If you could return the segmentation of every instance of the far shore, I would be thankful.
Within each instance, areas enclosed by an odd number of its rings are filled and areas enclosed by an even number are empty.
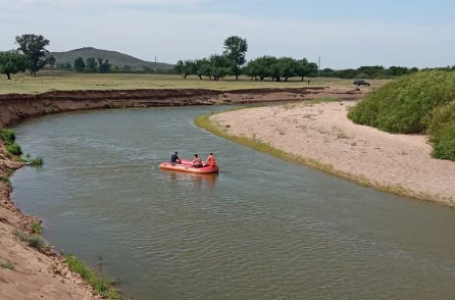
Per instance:
[[[335,101],[314,104],[308,103],[295,103],[272,107],[251,108],[216,114],[210,117],[210,121],[217,126],[218,133],[227,137],[241,137],[246,145],[254,139],[256,144],[266,145],[271,147],[252,146],[265,149],[265,152],[273,152],[278,149],[278,156],[316,168],[331,174],[340,176],[363,185],[374,187],[381,190],[426,201],[436,202],[455,208],[455,162],[431,159],[431,148],[426,135],[403,135],[386,133],[373,128],[354,124],[347,117],[348,108],[355,105],[356,101]]]

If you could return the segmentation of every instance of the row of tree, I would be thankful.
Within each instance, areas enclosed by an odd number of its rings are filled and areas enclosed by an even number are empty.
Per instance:
[[[47,65],[54,66],[56,61],[53,56],[47,56],[48,51],[45,47],[51,43],[41,35],[25,34],[16,37],[16,43],[19,47],[15,50],[5,51],[0,51],[0,72],[6,74],[8,80],[11,79],[11,75],[21,71],[30,70],[31,75],[36,75],[36,73]]]
[[[98,73],[109,73],[111,70],[112,65],[110,64],[108,59],[102,60],[104,59],[100,58],[95,59],[94,57],[90,57],[85,60],[82,57],[78,57],[74,62],[74,67],[75,71],[79,72]]]
[[[214,54],[207,58],[191,60],[179,60],[175,67],[176,73],[181,74],[185,79],[190,75],[196,75],[202,80],[203,75],[212,80],[218,80],[228,75],[234,75],[238,81],[239,76],[243,74],[251,77],[251,79],[263,81],[268,77],[275,81],[288,80],[289,78],[299,76],[303,82],[305,76],[316,75],[318,67],[316,63],[309,62],[306,58],[300,59],[296,59],[289,57],[278,58],[271,56],[265,56],[252,60],[247,63],[245,58],[248,47],[247,40],[237,36],[231,36],[224,41],[224,50],[222,54]]]

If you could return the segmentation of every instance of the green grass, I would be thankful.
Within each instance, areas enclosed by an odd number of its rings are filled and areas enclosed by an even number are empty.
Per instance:
[[[6,149],[10,154],[18,156],[22,154],[22,150],[20,146],[20,145],[15,142],[11,143],[13,144],[6,144]]]
[[[31,225],[31,230],[33,234],[37,235],[41,235],[42,231],[42,227],[40,223],[35,223],[34,221]]]
[[[356,123],[376,127],[381,130],[394,133],[419,134],[429,134],[434,147],[433,156],[437,158],[455,160],[455,72],[435,71],[426,71],[403,77],[395,81],[389,83],[367,95],[364,101],[360,103],[350,110],[348,117]]]
[[[27,243],[27,245],[38,250],[44,250],[49,248],[50,247],[48,243],[42,239],[39,235],[33,234],[28,234],[24,232],[17,230],[13,230],[13,235],[17,237],[22,241]]]
[[[9,176],[5,175],[0,175],[0,181],[6,184],[6,186],[11,187],[11,184]]]
[[[37,157],[33,159],[28,158],[27,161],[28,162],[30,166],[42,166],[44,163],[44,158],[40,156]]]
[[[304,165],[331,175],[334,175],[364,186],[372,187],[378,190],[394,194],[399,196],[403,196],[430,202],[438,202],[450,207],[454,207],[453,202],[449,199],[442,198],[423,193],[417,193],[406,188],[400,185],[386,185],[371,181],[362,175],[351,174],[351,173],[335,169],[332,165],[324,164],[316,160],[298,155],[291,154],[258,140],[253,136],[250,138],[243,136],[237,136],[229,134],[227,130],[228,127],[224,128],[219,124],[213,122],[209,119],[213,114],[208,115],[202,115],[195,119],[194,123],[198,126],[216,135],[230,140],[237,143],[268,154],[284,160],[299,164]]]
[[[8,260],[4,260],[0,262],[0,267],[11,270],[14,270],[15,268],[14,264],[10,261]]]
[[[112,285],[111,281],[98,275],[94,270],[81,261],[74,255],[70,254],[65,256],[65,260],[70,270],[80,275],[94,290],[94,292],[100,295],[105,299],[114,300],[119,299],[123,299],[119,293]]]
[[[7,128],[4,128],[0,129],[0,137],[4,142],[7,145],[13,144],[15,141],[15,134],[13,130]]]
[[[184,88],[199,89],[228,90],[258,88],[282,88],[309,87],[306,83],[300,82],[298,78],[293,78],[288,82],[277,82],[267,81],[265,82],[253,81],[246,77],[242,77],[237,82],[233,76],[216,82],[205,79],[201,81],[197,76],[190,76],[185,80],[179,75],[130,74],[90,74],[70,72],[46,71],[41,71],[34,77],[24,73],[13,75],[12,80],[2,80],[0,77],[0,94],[18,93],[33,94],[59,90],[107,90],[130,89],[179,89]],[[310,87],[320,87],[337,86],[352,87],[352,80],[339,79],[333,78],[310,78],[311,82]],[[374,87],[382,85],[388,80],[373,80],[372,83]]]

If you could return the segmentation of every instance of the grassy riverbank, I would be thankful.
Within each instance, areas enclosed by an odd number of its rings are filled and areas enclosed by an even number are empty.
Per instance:
[[[33,94],[56,90],[103,90],[136,89],[183,89],[187,88],[196,89],[231,90],[240,89],[263,88],[282,88],[307,87],[352,86],[352,80],[332,78],[308,78],[310,85],[305,82],[301,82],[298,78],[293,78],[288,82],[276,82],[270,81],[262,82],[252,81],[246,77],[241,77],[239,81],[229,77],[220,81],[202,80],[194,76],[190,76],[186,80],[178,75],[131,74],[90,74],[69,72],[49,71],[44,71],[35,76],[31,76],[25,73],[15,75],[11,81],[0,79],[0,94],[18,93]],[[372,80],[373,87],[381,86],[389,80]]]

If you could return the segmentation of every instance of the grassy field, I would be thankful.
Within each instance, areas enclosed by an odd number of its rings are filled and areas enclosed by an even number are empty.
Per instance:
[[[0,77],[0,94],[19,93],[34,94],[57,90],[101,90],[124,89],[164,89],[193,88],[221,90],[246,89],[255,88],[272,88],[315,87],[352,86],[352,80],[339,79],[333,78],[309,78],[310,84],[300,82],[298,78],[292,79],[288,82],[278,82],[268,81],[264,82],[250,81],[249,78],[243,77],[238,81],[233,78],[227,78],[217,82],[206,79],[202,80],[195,76],[190,76],[185,80],[181,76],[175,75],[133,74],[91,74],[57,71],[43,71],[34,77],[25,73],[13,75],[11,80],[7,81],[5,77]],[[372,86],[375,87],[383,85],[388,80],[371,80]]]

